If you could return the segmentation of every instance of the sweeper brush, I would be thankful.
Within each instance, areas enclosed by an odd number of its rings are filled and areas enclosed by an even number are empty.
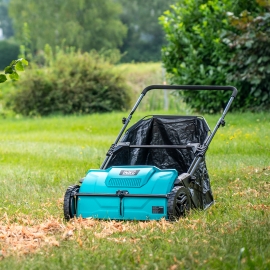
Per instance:
[[[107,152],[105,160],[99,169],[90,169],[79,185],[70,186],[67,190],[64,197],[64,216],[66,220],[75,217],[124,220],[158,220],[162,218],[173,220],[183,216],[192,208],[205,209],[213,204],[213,199],[208,172],[205,161],[206,152],[219,127],[225,125],[225,117],[237,93],[236,87],[228,86],[206,86],[152,85],[144,89],[127,118],[123,118],[123,126],[115,141]],[[133,114],[148,91],[155,89],[193,91],[203,90],[214,91],[232,91],[232,94],[221,116],[212,132],[205,119],[200,116],[154,115],[145,117],[126,130]]]

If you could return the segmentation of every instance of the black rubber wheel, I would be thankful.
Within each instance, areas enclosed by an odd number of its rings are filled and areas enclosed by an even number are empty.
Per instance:
[[[67,221],[76,216],[77,201],[77,197],[72,196],[79,191],[80,186],[78,185],[72,185],[71,187],[70,185],[66,191],[64,198],[64,203],[63,207],[64,213],[64,217]]]
[[[190,191],[186,188],[182,186],[175,186],[170,193],[168,199],[167,206],[168,216],[169,220],[176,220],[184,216],[190,211],[191,205]]]

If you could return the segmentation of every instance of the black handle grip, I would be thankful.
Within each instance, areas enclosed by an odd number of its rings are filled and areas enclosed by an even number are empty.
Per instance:
[[[218,90],[233,91],[232,96],[233,97],[235,98],[237,94],[237,90],[235,87],[231,86],[214,86],[196,85],[150,85],[143,90],[142,93],[144,95],[149,91],[154,89],[173,90]]]

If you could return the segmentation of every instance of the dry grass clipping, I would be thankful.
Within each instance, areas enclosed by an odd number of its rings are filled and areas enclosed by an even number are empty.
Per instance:
[[[68,240],[72,240],[77,241],[79,238],[74,234],[80,235],[82,230],[91,230],[95,238],[104,238],[108,240],[111,240],[110,236],[114,234],[129,231],[133,232],[138,230],[142,230],[146,229],[152,231],[157,229],[163,231],[165,231],[172,226],[172,224],[163,219],[159,221],[139,222],[107,221],[103,221],[92,219],[86,219],[78,218],[66,223],[63,220],[52,217],[48,217],[43,223],[24,215],[20,215],[16,218],[16,222],[10,220],[6,212],[0,219],[0,259],[13,255],[19,256],[37,252],[43,248],[50,247],[60,247],[61,241]]]

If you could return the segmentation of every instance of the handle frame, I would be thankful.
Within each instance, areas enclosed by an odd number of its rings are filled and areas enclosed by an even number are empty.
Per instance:
[[[189,85],[150,85],[145,88],[142,92],[128,116],[125,121],[123,126],[118,135],[115,141],[112,145],[107,153],[106,157],[101,166],[100,169],[106,169],[106,167],[112,157],[114,148],[116,146],[124,132],[129,123],[131,119],[133,114],[136,110],[143,98],[149,91],[154,90],[189,90],[198,91],[202,90],[219,91],[232,91],[232,94],[224,110],[213,131],[206,139],[200,150],[196,156],[187,172],[192,176],[195,172],[197,168],[204,156],[209,146],[219,127],[225,123],[224,119],[233,101],[237,95],[237,89],[232,86],[223,86]]]

